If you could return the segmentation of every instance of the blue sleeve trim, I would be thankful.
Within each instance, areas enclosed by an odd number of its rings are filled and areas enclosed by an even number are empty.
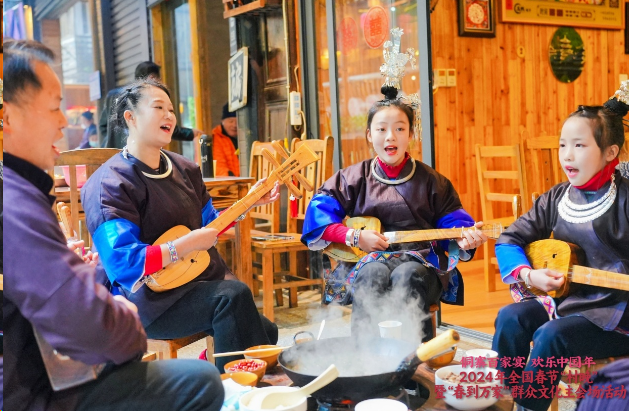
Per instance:
[[[450,228],[471,227],[476,223],[469,213],[463,209],[459,209],[455,211],[444,216],[437,221],[436,228]]]
[[[148,244],[142,243],[139,239],[140,230],[138,226],[125,219],[114,219],[103,223],[94,231],[93,242],[99,253],[100,259],[110,281],[115,286],[121,286],[130,291],[138,289],[137,284],[144,274],[146,255],[146,248]]]
[[[532,266],[526,256],[524,251],[520,246],[512,244],[501,243],[495,245],[495,252],[503,282],[510,283],[515,282],[515,278],[513,281],[505,281],[512,272],[519,267],[524,266]]]
[[[202,210],[202,216],[203,226],[207,225],[218,217],[219,214],[212,204],[212,199],[210,198],[208,202],[205,205]]]
[[[328,225],[342,222],[346,215],[345,211],[341,205],[334,197],[323,194],[316,194],[311,200],[307,208],[303,228],[303,234],[301,240],[305,245],[318,241]]]
[[[455,211],[444,216],[437,221],[436,228],[440,229],[443,228],[450,228],[471,227],[476,223],[469,213],[463,209],[459,209]],[[443,250],[449,250],[449,240],[444,240],[440,241],[440,245]],[[469,261],[472,257],[469,252],[465,252],[461,259],[464,261]]]

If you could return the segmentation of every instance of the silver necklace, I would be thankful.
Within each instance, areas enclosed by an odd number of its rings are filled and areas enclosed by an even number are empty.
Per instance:
[[[160,154],[165,160],[167,165],[167,169],[164,173],[160,174],[150,174],[143,171],[142,172],[146,177],[154,179],[162,179],[168,177],[172,172],[172,163],[169,157],[160,149]],[[123,157],[128,160],[128,149],[125,145],[122,152]]]
[[[586,223],[587,222],[592,221],[604,214],[612,205],[615,200],[617,191],[616,192],[615,177],[612,174],[610,186],[606,194],[596,201],[591,203],[581,205],[573,203],[570,199],[569,195],[572,185],[569,186],[558,205],[558,211],[561,217],[568,222],[576,224]]]
[[[410,160],[412,163],[412,169],[409,175],[401,179],[397,180],[391,180],[385,179],[377,175],[376,170],[376,165],[378,158],[377,156],[372,162],[371,173],[374,178],[379,181],[386,184],[391,185],[396,185],[401,184],[411,179],[415,172],[416,168],[416,164],[414,159],[410,156]]]

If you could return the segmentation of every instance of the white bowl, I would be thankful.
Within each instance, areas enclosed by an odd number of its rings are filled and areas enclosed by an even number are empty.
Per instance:
[[[370,399],[357,403],[354,411],[408,411],[408,407],[403,403],[399,401],[390,399]]]
[[[487,370],[471,368],[468,367],[464,368],[460,365],[452,365],[438,369],[435,373],[435,385],[441,385],[445,387],[444,400],[448,405],[459,410],[473,411],[476,410],[483,410],[497,402],[498,398],[494,397],[491,387],[503,385],[499,381],[495,382],[496,370],[492,369]],[[480,383],[474,382],[469,382],[457,384],[445,380],[446,376],[451,372],[459,376],[463,372],[467,373],[468,379],[476,379],[473,377],[469,377],[469,373],[474,373],[475,377],[482,373],[485,377],[487,372],[491,372],[493,377],[491,382],[484,382]],[[466,393],[468,386],[478,386],[479,396],[482,392],[482,387],[489,387],[489,394],[488,398],[476,398],[472,396],[468,397],[464,395],[459,399],[455,395],[455,389],[457,385],[461,385]]]
[[[278,392],[288,392],[295,391],[299,388],[294,387],[278,386],[270,386],[272,387],[267,387],[255,389],[249,392],[242,396],[239,400],[239,411],[264,411],[264,409],[258,408],[253,408],[250,404],[251,399],[255,396],[263,392],[273,393]],[[307,411],[307,397],[304,397],[302,401],[294,406],[288,407],[273,408],[273,410],[292,411]]]

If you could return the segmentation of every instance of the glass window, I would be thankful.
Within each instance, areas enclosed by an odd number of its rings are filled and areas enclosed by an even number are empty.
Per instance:
[[[192,61],[190,15],[190,10],[189,5],[187,2],[174,9],[174,29],[176,37],[176,74],[177,78],[178,106],[174,109],[178,110],[180,120],[179,127],[194,128],[196,124],[196,116],[194,96],[194,87],[192,69]],[[192,142],[182,142],[182,154],[188,158],[194,161],[194,146]]]
[[[94,71],[92,35],[91,30],[91,20],[87,1],[79,1],[59,16],[60,43],[61,49],[61,64],[65,112],[69,124],[64,130],[64,140],[58,144],[61,150],[71,150],[79,147],[84,143],[83,138],[87,137],[89,142],[96,146],[97,142],[94,137],[95,130],[95,118],[88,122],[87,111],[94,117],[97,109],[89,96],[89,76]],[[82,113],[86,113],[87,117],[82,118]]]
[[[383,62],[383,43],[390,39],[390,28],[399,27],[404,31],[401,41],[401,51],[413,48],[417,59],[418,53],[417,14],[417,0],[336,0],[335,5],[336,42],[338,75],[339,105],[341,133],[341,168],[373,157],[365,136],[368,110],[374,102],[383,99],[380,89],[384,81],[380,73],[380,67]],[[325,0],[318,0],[317,15],[319,62],[318,61],[321,135],[329,135],[331,130],[330,117],[331,112],[328,63],[329,57],[325,11]],[[402,93],[410,94],[419,92],[419,72],[417,64],[413,70],[408,63],[402,85]],[[415,140],[410,147],[411,154],[417,159],[421,159],[421,146]]]

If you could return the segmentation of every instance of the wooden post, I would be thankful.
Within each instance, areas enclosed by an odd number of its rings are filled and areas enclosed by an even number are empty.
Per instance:
[[[252,230],[253,226],[251,217],[248,214],[245,219],[237,224],[236,229],[237,234],[236,237],[235,246],[237,251],[240,255],[236,258],[235,264],[236,270],[236,274],[239,280],[243,282],[251,289],[253,289],[252,257],[250,231]],[[241,199],[246,196],[249,190],[248,185],[244,184],[238,184],[238,198]]]
[[[203,103],[201,81],[201,66],[200,55],[203,51],[199,49],[199,28],[204,27],[199,25],[199,17],[200,8],[204,7],[204,2],[196,0],[189,0],[190,19],[191,29],[191,53],[193,81],[193,87],[195,106],[195,123],[194,127],[199,130],[203,130],[207,133],[210,132],[206,129],[212,125],[204,122],[204,112],[207,110]],[[194,144],[194,157],[197,164],[201,165],[201,159],[200,148],[197,140],[193,140]],[[207,98],[209,102],[209,95]]]

